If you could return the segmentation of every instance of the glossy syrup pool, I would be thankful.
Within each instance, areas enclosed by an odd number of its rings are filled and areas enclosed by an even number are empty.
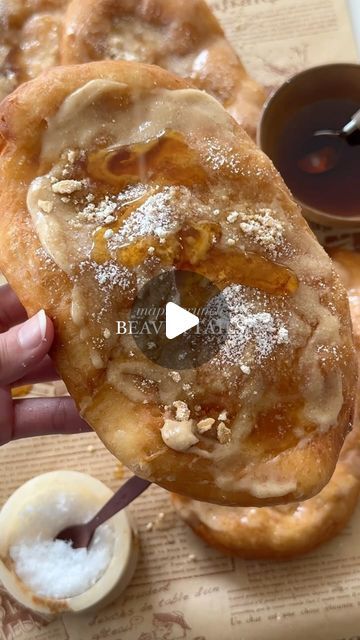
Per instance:
[[[195,270],[199,274],[215,283],[222,289],[234,282],[256,288],[274,295],[294,294],[298,286],[297,276],[286,267],[275,263],[251,251],[244,252],[228,249],[224,260],[224,249],[220,250],[215,246],[221,238],[221,225],[210,219],[194,221],[189,212],[189,217],[185,216],[180,228],[167,237],[167,241],[162,245],[154,235],[144,236],[134,241],[128,242],[118,248],[116,258],[118,262],[130,268],[141,265],[149,256],[148,251],[150,246],[163,265],[172,265],[181,270]],[[208,178],[195,151],[186,142],[180,133],[173,131],[166,131],[163,135],[145,142],[117,148],[110,147],[98,150],[91,155],[87,167],[89,173],[92,178],[117,188],[124,188],[136,184],[145,184],[150,189],[147,193],[120,206],[113,224],[101,227],[95,232],[91,258],[101,265],[111,258],[104,232],[110,228],[116,233],[131,214],[152,195],[168,185],[183,186],[202,186],[206,195],[209,190]],[[187,199],[182,203],[180,198],[177,202],[178,207],[188,207]]]
[[[279,138],[273,156],[274,163],[295,197],[304,204],[329,214],[346,217],[360,216],[360,144],[351,147],[345,140],[326,136],[313,137],[314,132],[321,129],[340,129],[348,122],[360,106],[357,102],[347,99],[327,99],[318,101],[299,110],[288,122]],[[298,165],[306,155],[323,149],[328,146],[333,150],[337,160],[334,167],[323,173],[307,173]]]

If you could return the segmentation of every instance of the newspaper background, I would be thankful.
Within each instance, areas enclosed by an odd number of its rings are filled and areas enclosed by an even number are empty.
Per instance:
[[[54,620],[35,615],[21,607],[0,587],[0,640],[176,640],[182,638],[189,640],[270,640],[315,638],[319,640],[360,640],[360,506],[349,525],[335,540],[303,558],[284,563],[245,561],[228,557],[207,547],[181,522],[172,509],[167,493],[158,487],[152,487],[130,507],[136,523],[141,541],[141,557],[133,581],[119,600],[100,612],[79,616],[66,615]],[[270,90],[301,69],[317,64],[338,61],[357,61],[357,51],[345,0],[211,0],[211,4],[223,25],[228,36],[252,74]],[[85,471],[99,478],[115,491],[127,474],[93,433],[76,436],[54,436],[15,442],[0,449],[0,505],[22,483],[39,473],[61,468]],[[317,227],[316,231],[323,242],[360,248],[360,233],[343,233]],[[51,385],[35,385],[32,395],[61,395],[66,392],[62,382]],[[148,522],[155,523],[152,531],[145,530]]]

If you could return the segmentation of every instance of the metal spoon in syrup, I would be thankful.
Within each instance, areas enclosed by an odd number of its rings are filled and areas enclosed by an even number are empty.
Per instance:
[[[310,174],[320,174],[331,170],[337,165],[341,156],[341,148],[337,149],[333,146],[327,145],[317,150],[312,152],[302,157],[298,163],[298,167],[303,171]],[[335,138],[344,140],[349,145],[354,146],[360,144],[360,108],[352,117],[350,121],[340,130],[319,130],[314,132],[314,137],[325,136],[329,136]]]
[[[359,144],[360,120],[360,108],[352,117],[350,121],[340,130],[319,130],[314,133],[314,136],[331,136],[340,137],[346,140],[347,144],[354,145]]]

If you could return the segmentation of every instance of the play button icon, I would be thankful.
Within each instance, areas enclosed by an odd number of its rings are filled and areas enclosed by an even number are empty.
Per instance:
[[[199,318],[194,314],[172,302],[166,303],[166,312],[165,329],[166,337],[171,340],[191,329],[199,324]]]
[[[196,368],[213,358],[226,340],[230,314],[224,297],[218,287],[208,279],[193,271],[169,269],[147,282],[139,292],[131,310],[128,330],[137,346],[146,357],[158,365],[173,370]]]

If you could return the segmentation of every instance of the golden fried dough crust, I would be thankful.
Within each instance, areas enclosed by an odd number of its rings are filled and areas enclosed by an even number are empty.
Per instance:
[[[198,536],[210,545],[225,553],[248,559],[288,559],[308,552],[331,539],[344,528],[352,515],[357,504],[360,491],[360,456],[359,433],[352,432],[345,440],[347,454],[342,453],[332,478],[319,494],[303,502],[269,507],[232,508],[195,501],[180,495],[172,494],[172,502],[179,514]]]
[[[359,395],[353,431],[347,436],[334,473],[330,481],[318,495],[304,502],[268,508],[231,508],[197,502],[178,495],[172,495],[172,501],[179,514],[205,542],[226,553],[244,558],[257,559],[286,559],[308,552],[331,539],[345,527],[357,504],[360,491],[360,450]],[[331,255],[348,291],[355,340],[359,352],[360,346],[360,254],[343,250],[332,250]]]
[[[2,0],[0,4],[0,101],[20,84],[35,77],[48,68],[59,63],[60,59],[60,41],[62,33],[64,12],[69,0]]]
[[[62,45],[62,59],[65,64],[81,63],[104,59],[131,60],[158,65],[188,80],[197,87],[216,97],[253,138],[265,96],[263,88],[248,75],[238,56],[226,38],[220,25],[204,0],[72,0],[67,13],[65,34]]]
[[[353,327],[353,334],[356,350],[360,353],[360,253],[342,249],[330,249],[329,253],[335,264],[336,268],[347,291],[349,299],[351,316]]]
[[[329,259],[313,235],[275,168],[217,101],[160,68],[135,63],[107,61],[52,69],[6,98],[0,108],[0,138],[3,146],[0,161],[0,266],[30,315],[43,308],[54,321],[56,337],[51,356],[82,414],[110,450],[134,472],[166,488],[200,500],[240,506],[284,503],[311,497],[328,482],[352,420],[357,372],[346,293]],[[141,283],[173,267],[194,270],[217,282],[231,309],[232,332],[216,357],[194,370],[173,372],[149,362],[130,337],[116,335],[116,320],[127,317]],[[163,429],[175,424],[177,428],[165,442]],[[213,427],[200,433],[200,423],[211,418]],[[179,452],[178,432],[188,439]]]
[[[75,64],[105,59],[122,60],[134,60],[159,65],[187,79],[199,88],[207,91],[221,101],[225,107],[253,138],[265,96],[263,89],[247,73],[235,52],[227,40],[216,18],[203,0],[189,0],[179,1],[157,0],[136,2],[132,0],[72,0],[67,10],[68,0],[3,0],[0,6],[0,100],[22,83],[35,77],[48,68],[58,64]]]

